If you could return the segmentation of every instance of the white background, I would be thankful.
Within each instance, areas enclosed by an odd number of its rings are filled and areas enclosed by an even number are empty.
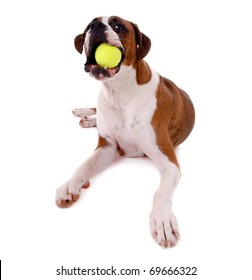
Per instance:
[[[198,275],[187,279],[251,279],[252,240],[251,213],[251,154],[252,54],[251,31],[252,22],[250,1],[127,1],[65,1],[1,1],[0,8],[0,123],[0,165],[0,258],[2,262],[2,275],[4,280],[23,279],[100,279],[94,276],[56,276],[56,269],[62,267],[107,268],[113,265],[118,268],[139,268],[147,272],[133,279],[184,279],[185,276],[148,276],[148,270],[154,266],[167,267],[194,266],[198,267]],[[78,107],[95,107],[100,84],[82,70],[86,58],[75,52],[73,40],[93,18],[102,15],[117,15],[136,23],[142,31],[152,39],[152,48],[146,59],[152,67],[189,93],[195,105],[197,117],[193,133],[179,150],[182,173],[180,184],[175,194],[173,208],[180,226],[181,240],[175,248],[166,251],[154,243],[150,235],[148,222],[154,193],[159,183],[159,172],[148,159],[130,159],[122,158],[101,174],[91,180],[91,188],[83,192],[81,198],[71,209],[58,209],[54,203],[55,191],[72,173],[79,164],[90,155],[96,146],[97,138],[96,129],[81,129],[78,125],[78,120],[72,116],[71,109]],[[103,277],[101,279],[125,279],[130,277]]]

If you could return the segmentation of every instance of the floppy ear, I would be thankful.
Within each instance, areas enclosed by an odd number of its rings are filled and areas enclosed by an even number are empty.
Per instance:
[[[83,52],[84,36],[83,34],[79,34],[79,35],[75,37],[74,42],[75,47],[77,51],[81,54]]]
[[[137,59],[140,60],[144,58],[148,53],[151,47],[151,41],[148,36],[147,36],[141,32],[140,31],[137,25],[132,23],[135,33],[135,37],[138,49],[137,50]]]

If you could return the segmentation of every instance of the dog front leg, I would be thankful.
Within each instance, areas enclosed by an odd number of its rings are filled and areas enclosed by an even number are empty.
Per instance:
[[[109,139],[105,139],[101,137],[99,137],[98,145],[92,156],[85,161],[74,173],[72,177],[56,191],[56,203],[59,207],[63,208],[71,206],[75,201],[79,198],[82,187],[88,187],[90,178],[94,176],[112,163],[116,157],[117,153],[117,147],[116,142]]]
[[[178,224],[175,216],[172,210],[172,197],[180,178],[180,172],[178,166],[170,161],[164,154],[161,154],[157,157],[155,156],[151,158],[155,164],[160,170],[161,174],[161,178],[159,187],[154,196],[153,203],[153,207],[150,216],[150,227],[151,233],[156,242],[163,247],[171,247],[175,245],[180,238]]]

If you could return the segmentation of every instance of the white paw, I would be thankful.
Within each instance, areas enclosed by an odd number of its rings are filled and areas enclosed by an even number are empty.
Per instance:
[[[156,242],[160,245],[165,248],[167,247],[169,248],[175,246],[180,238],[179,230],[177,221],[175,216],[170,208],[171,207],[163,207],[165,208],[158,207],[154,207],[150,215],[150,227],[151,233]]]
[[[56,191],[56,203],[59,207],[64,208],[71,206],[79,197],[80,196],[81,188],[88,188],[89,186],[89,182],[87,182],[84,184],[83,184],[80,179],[78,182],[73,180],[69,180],[59,188]]]
[[[95,117],[91,117],[89,116],[94,116],[96,113],[96,109],[94,108],[78,108],[76,109],[75,109],[71,112],[75,115],[73,116],[79,117],[81,118],[80,123],[79,121],[80,126],[85,128],[94,127],[96,126],[96,119]]]
[[[96,113],[96,109],[92,108],[77,108],[75,109],[71,112],[75,115],[74,116],[78,117],[83,118],[97,114]]]
[[[91,118],[85,117],[86,118],[82,118],[79,123],[80,126],[85,128],[94,127],[96,126],[96,120],[95,118]]]

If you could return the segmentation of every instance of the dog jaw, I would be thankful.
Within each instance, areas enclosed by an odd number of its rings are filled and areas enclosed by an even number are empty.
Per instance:
[[[114,77],[120,70],[120,66],[118,66],[114,68],[103,68],[97,64],[94,64],[86,63],[84,68],[86,72],[88,72],[89,73],[91,77],[93,77],[98,80],[103,81],[110,78]]]

